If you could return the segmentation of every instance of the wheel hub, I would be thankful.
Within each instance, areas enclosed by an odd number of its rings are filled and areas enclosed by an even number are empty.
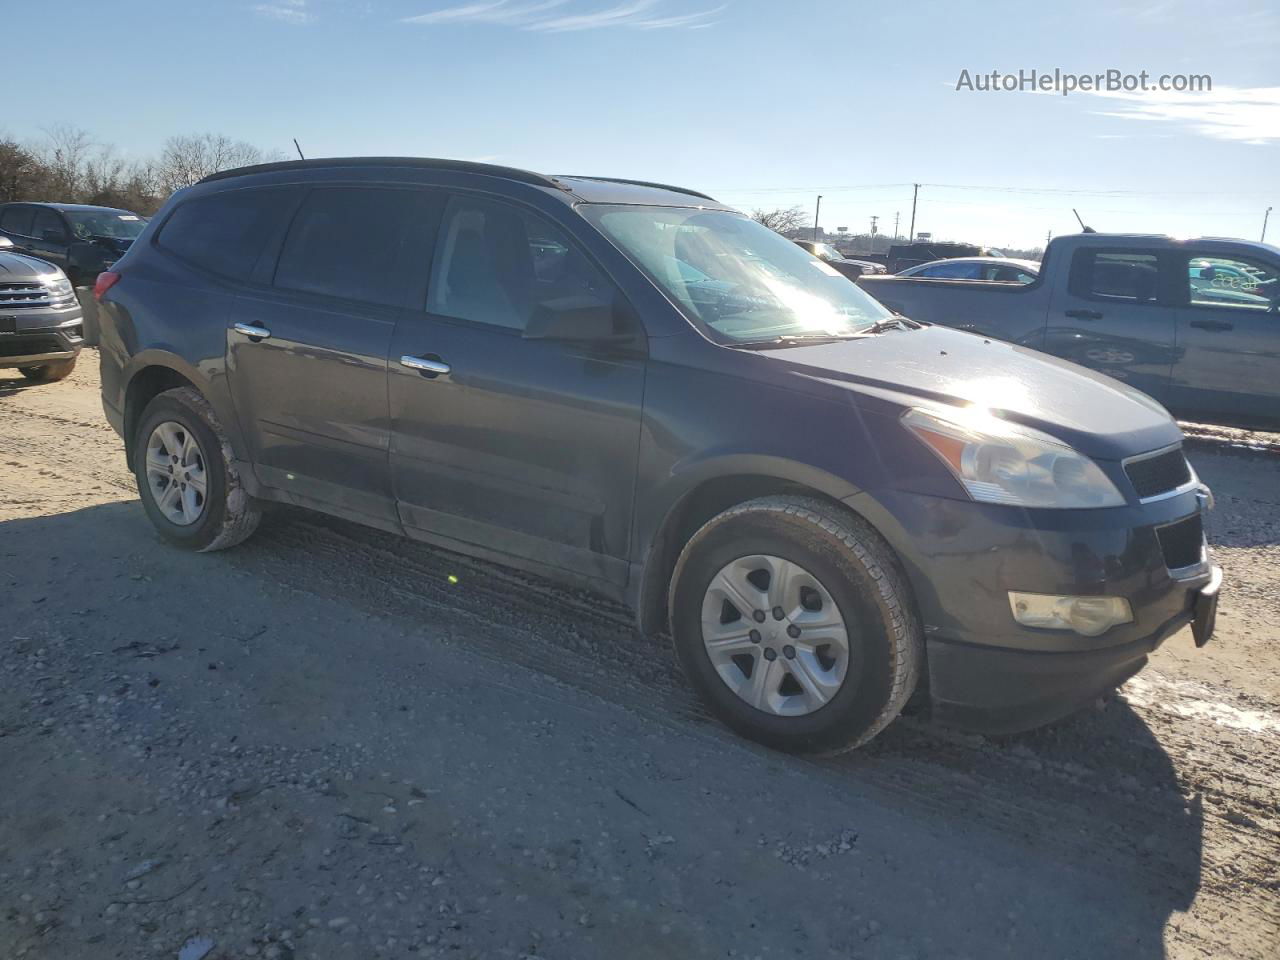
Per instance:
[[[769,555],[752,555],[728,563],[712,579],[705,592],[702,610],[702,630],[706,653],[721,680],[741,699],[764,712],[782,716],[800,716],[822,708],[839,690],[845,681],[849,663],[849,639],[844,620],[831,594],[811,572],[792,561]]]
[[[203,453],[194,435],[183,425],[175,421],[165,421],[155,427],[148,438],[145,454],[145,472],[147,480],[147,493],[165,518],[178,525],[185,526],[195,523],[203,514],[206,506],[207,480]]]

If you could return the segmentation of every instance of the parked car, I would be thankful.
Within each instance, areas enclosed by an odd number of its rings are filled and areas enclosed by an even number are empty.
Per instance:
[[[73,371],[82,343],[82,314],[73,287],[60,269],[44,261],[11,252],[12,248],[0,242],[0,368],[17,368],[25,378],[39,382],[50,382],[63,379]]]
[[[896,274],[910,267],[943,259],[969,258],[990,256],[1005,257],[1004,253],[1000,250],[967,243],[944,241],[917,241],[891,246],[887,258],[887,273]]]
[[[1012,283],[1031,283],[1038,279],[1040,264],[1035,261],[1009,258],[975,257],[938,260],[910,267],[895,275],[901,277],[914,277],[922,279],[973,280]]]
[[[803,249],[823,261],[849,279],[854,279],[865,274],[885,274],[885,267],[878,263],[846,257],[829,244],[815,241],[795,240],[794,242]]]
[[[1180,430],[1159,405],[1120,382],[1012,345],[900,319],[782,237],[700,192],[652,184],[539,174],[482,164],[388,158],[287,161],[216,174],[175,195],[114,269],[100,276],[102,397],[107,418],[122,437],[147,515],[164,539],[195,551],[229,548],[254,532],[263,502],[297,504],[545,575],[632,605],[642,633],[670,632],[687,677],[720,717],[745,735],[784,749],[830,752],[867,742],[918,692],[938,720],[987,731],[1025,729],[1069,713],[1137,673],[1154,647],[1190,622],[1198,644],[1211,635],[1220,574],[1207,553],[1201,519],[1208,497],[1182,454]]]
[[[97,275],[119,259],[145,226],[145,219],[132,211],[91,205],[17,202],[0,204],[0,235],[8,238],[18,250],[54,264],[63,270],[75,286],[91,286]]]
[[[1280,248],[1246,240],[1215,239],[1177,240],[1161,236],[1087,233],[1051,240],[1037,282],[1021,284],[960,280],[943,283],[901,277],[860,279],[862,287],[891,309],[921,321],[948,325],[1045,351],[1103,372],[1146,392],[1182,419],[1280,430]]]

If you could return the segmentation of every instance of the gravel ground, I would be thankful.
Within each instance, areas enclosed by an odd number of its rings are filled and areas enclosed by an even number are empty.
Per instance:
[[[1108,706],[1027,736],[983,739],[900,719],[864,751],[818,762],[775,754],[738,740],[709,719],[678,678],[669,649],[633,637],[624,611],[592,597],[336,520],[281,509],[242,549],[197,557],[162,546],[146,524],[116,437],[101,418],[93,350],[68,382],[34,388],[0,370],[0,885],[0,957],[68,960],[423,957],[1189,958],[1274,957],[1280,933],[1280,437],[1196,429],[1190,448],[1195,467],[1218,494],[1210,532],[1227,577],[1217,639],[1199,652],[1182,632]]]

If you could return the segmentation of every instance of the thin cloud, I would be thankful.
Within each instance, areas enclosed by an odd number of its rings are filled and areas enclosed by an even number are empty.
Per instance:
[[[419,25],[436,25],[470,23],[498,25],[529,31],[553,33],[615,28],[646,30],[675,29],[700,29],[711,25],[710,18],[725,9],[725,5],[691,13],[662,15],[658,0],[634,0],[609,7],[586,10],[569,6],[571,0],[539,0],[535,2],[513,2],[509,0],[477,0],[472,2],[430,11],[426,13],[403,18],[401,22]]]
[[[1102,116],[1133,121],[1175,124],[1198,135],[1214,139],[1261,145],[1280,141],[1280,86],[1251,88],[1220,86],[1211,91],[1191,93],[1159,92],[1141,93],[1090,91],[1089,96],[1118,102],[1116,109],[1096,112]]]
[[[274,0],[274,2],[257,5],[253,7],[254,13],[262,17],[292,24],[303,24],[311,21],[314,17],[307,9],[308,0]]]

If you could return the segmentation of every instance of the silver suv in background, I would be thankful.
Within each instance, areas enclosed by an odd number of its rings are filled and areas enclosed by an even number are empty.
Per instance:
[[[0,368],[16,368],[29,380],[44,382],[62,380],[72,372],[83,342],[82,312],[71,283],[60,268],[37,258],[9,252],[12,248],[5,244],[0,249]]]

